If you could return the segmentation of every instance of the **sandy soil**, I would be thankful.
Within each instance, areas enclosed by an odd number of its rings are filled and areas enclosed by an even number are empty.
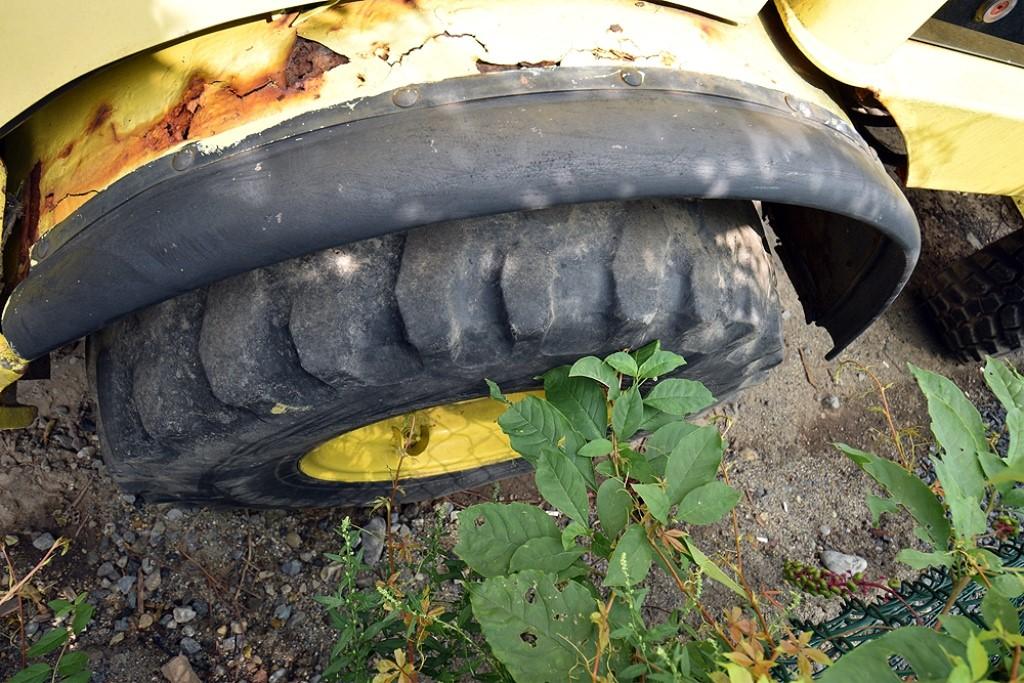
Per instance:
[[[80,344],[55,355],[52,380],[26,383],[20,395],[40,408],[40,420],[29,430],[0,434],[0,535],[17,537],[12,556],[20,574],[42,555],[32,544],[42,532],[73,538],[72,550],[48,567],[36,584],[44,600],[65,592],[89,591],[98,616],[83,638],[99,682],[161,681],[160,665],[184,651],[203,681],[315,681],[334,638],[312,596],[330,590],[331,568],[321,553],[337,549],[333,529],[348,512],[366,518],[362,511],[251,512],[147,505],[119,493],[102,468]],[[750,583],[761,588],[780,587],[783,559],[813,560],[826,547],[866,557],[871,577],[908,576],[893,560],[896,550],[909,541],[909,526],[890,522],[872,531],[864,499],[871,483],[830,445],[834,440],[884,452],[883,419],[871,409],[878,402],[867,374],[851,367],[839,373],[842,360],[863,364],[887,385],[901,426],[919,426],[927,438],[927,416],[905,368],[908,361],[951,376],[974,396],[988,400],[977,366],[958,366],[945,357],[926,326],[915,290],[948,261],[1021,226],[1021,218],[1004,199],[918,192],[911,197],[920,214],[926,246],[921,265],[905,295],[835,363],[822,360],[830,345],[824,331],[804,325],[797,297],[783,277],[779,289],[786,312],[786,359],[767,381],[719,410],[732,417],[727,458],[732,483],[745,491],[740,517],[742,555]],[[0,678],[9,675],[18,655],[11,618],[0,623]],[[701,531],[702,544],[725,554],[733,547],[732,529],[725,524]],[[503,482],[498,489],[505,498],[532,499],[536,496],[528,479]],[[403,507],[402,516],[415,530],[434,503]],[[799,615],[819,619],[835,607],[811,601],[801,606]],[[490,489],[452,497],[457,505],[493,495]],[[197,615],[178,624],[171,618],[175,607],[187,607]]]

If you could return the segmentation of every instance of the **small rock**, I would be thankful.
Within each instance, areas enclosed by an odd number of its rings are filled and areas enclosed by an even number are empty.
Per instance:
[[[121,493],[120,497],[122,501],[130,505],[135,503],[136,499],[136,495],[125,493]],[[81,458],[82,451],[80,451],[79,454]]]
[[[173,620],[178,624],[187,623],[196,617],[196,612],[191,607],[185,606],[180,607],[175,607],[173,610]]]
[[[385,541],[386,525],[386,521],[381,517],[373,517],[366,525],[361,535],[362,545],[364,550],[363,561],[369,566],[373,566],[378,563],[383,553]]]
[[[202,649],[201,645],[195,640],[189,637],[184,637],[180,642],[181,649],[188,655],[194,655],[199,653]]]
[[[70,414],[70,408],[66,405],[57,405],[55,408],[55,412],[59,415],[66,416]]]
[[[139,619],[138,624],[138,629],[146,629],[152,626],[154,619],[153,615],[147,612],[142,615]]]
[[[195,628],[194,628],[192,624],[187,624],[182,627],[181,631],[182,635],[187,637],[191,637],[195,636],[197,632]]]
[[[867,567],[867,561],[863,558],[859,556],[846,554],[836,551],[830,550],[826,550],[821,553],[821,560],[823,564],[828,570],[841,575],[847,575],[851,576],[863,572]]]
[[[167,662],[160,670],[169,683],[202,683],[198,676],[194,672],[188,659],[183,655],[178,655]]]
[[[123,576],[116,583],[116,589],[125,595],[129,594],[136,586],[136,578],[132,576]]]
[[[129,627],[129,623],[127,619],[122,618],[115,621],[113,625],[114,631],[119,633],[120,632],[127,631]]]
[[[154,562],[149,558],[147,557],[142,560],[141,567],[142,571],[147,575],[153,572],[156,566]]]
[[[54,537],[49,532],[44,532],[37,536],[33,541],[33,546],[40,551],[45,551],[51,548],[55,541]]]
[[[282,668],[275,671],[268,679],[268,683],[278,683],[283,680],[287,675],[287,670]]]
[[[156,591],[160,588],[162,581],[160,571],[155,571],[144,578],[144,586],[147,592],[152,593]]]
[[[822,401],[822,405],[826,408],[830,410],[838,410],[842,404],[838,396],[832,395],[827,395]]]
[[[109,646],[113,646],[119,644],[124,640],[125,636],[124,632],[118,632],[111,638],[109,642]]]
[[[97,453],[97,448],[93,446],[86,446],[76,451],[76,457],[82,459],[91,459],[95,457]],[[135,497],[131,496],[133,503]]]
[[[831,533],[831,528],[826,525],[821,525],[819,528],[819,535],[822,537],[828,537]]]
[[[744,460],[749,461],[755,461],[759,459],[759,453],[754,449],[749,447],[745,447],[740,451],[740,455]]]
[[[286,603],[282,603],[275,608],[273,616],[283,622],[287,622],[287,621],[291,615],[292,607]]]
[[[117,578],[117,573],[112,562],[108,561],[104,561],[97,569],[96,573],[99,578],[107,578],[113,580]]]
[[[172,522],[176,522],[181,520],[184,516],[184,512],[180,509],[175,507],[176,508],[172,508],[165,513],[165,517],[168,521]]]
[[[197,618],[205,618],[209,613],[209,604],[205,600],[199,599],[195,599],[191,604],[196,613]]]
[[[281,566],[281,572],[288,576],[297,576],[302,570],[302,564],[298,559],[294,559],[284,562]]]
[[[287,534],[284,539],[286,544],[292,548],[295,549],[299,548],[302,544],[302,540],[296,532],[292,531]]]

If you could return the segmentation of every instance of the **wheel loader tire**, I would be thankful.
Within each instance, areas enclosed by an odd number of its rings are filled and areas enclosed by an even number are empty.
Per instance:
[[[178,500],[260,507],[363,505],[391,491],[391,480],[330,481],[306,475],[299,465],[303,455],[326,440],[390,417],[487,395],[484,378],[494,379],[507,391],[536,388],[539,374],[588,354],[602,355],[657,339],[689,360],[681,375],[704,382],[719,399],[759,379],[782,358],[781,325],[773,272],[753,206],[748,202],[649,200],[575,205],[450,222],[342,246],[253,271],[173,299],[122,320],[90,338],[90,369],[98,404],[103,451],[110,472],[125,489],[151,500]],[[400,479],[404,501],[435,497],[526,471],[529,466],[516,458],[481,466],[453,451],[451,472]],[[498,430],[491,420],[468,427]]]
[[[935,283],[924,292],[928,308],[948,348],[963,361],[979,361],[986,355],[997,356],[1021,348],[1024,337],[1024,231],[1016,231],[960,260],[939,275]]]

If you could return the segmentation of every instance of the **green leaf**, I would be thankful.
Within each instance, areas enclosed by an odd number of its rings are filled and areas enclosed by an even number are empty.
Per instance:
[[[980,501],[977,497],[966,495],[961,486],[961,480],[957,478],[957,474],[950,465],[949,458],[941,460],[933,456],[931,460],[938,479],[942,487],[946,505],[949,509],[954,533],[961,539],[970,539],[985,532],[987,528],[987,518],[980,506]]]
[[[510,402],[507,398],[501,391],[498,385],[494,381],[485,378],[485,382],[488,386],[490,398],[510,406]]]
[[[455,554],[473,570],[485,577],[504,575],[508,572],[511,558],[516,551],[529,540],[542,537],[560,539],[560,533],[552,518],[536,506],[519,503],[502,504],[486,503],[472,506],[458,514],[458,542],[454,549]]]
[[[634,386],[623,392],[614,401],[612,411],[612,427],[616,435],[623,440],[629,439],[637,430],[643,418],[643,403],[638,388]]]
[[[891,497],[911,514],[928,536],[926,540],[936,549],[945,550],[948,546],[951,535],[951,529],[945,515],[945,510],[940,501],[922,481],[894,463],[877,456],[841,443],[835,443],[835,447],[845,454],[887,491]]]
[[[620,351],[612,354],[605,358],[605,363],[610,366],[619,373],[632,377],[637,377],[638,369],[636,361],[630,354]]]
[[[667,379],[660,382],[651,389],[644,401],[646,405],[670,414],[683,416],[695,413],[714,404],[715,400],[710,391],[700,382],[682,379]]]
[[[665,469],[665,478],[668,484],[668,496],[670,504],[678,504],[691,491],[715,480],[722,458],[724,447],[721,435],[715,426],[704,426],[690,430],[679,430],[675,432],[684,434],[677,442],[669,455]],[[650,438],[657,437],[661,430]]]
[[[60,683],[87,683],[91,680],[92,674],[88,671],[80,671],[62,679]]]
[[[31,665],[17,673],[12,678],[8,679],[7,683],[42,683],[51,679],[52,670],[48,664],[42,663],[37,663]]]
[[[34,644],[27,651],[28,658],[36,658],[54,651],[60,648],[67,640],[69,636],[67,629],[62,627],[49,630]]]
[[[739,502],[740,493],[722,482],[716,480],[699,487],[688,493],[679,504],[677,514],[680,519],[692,524],[702,525],[717,522]]]
[[[650,357],[643,361],[639,368],[638,375],[640,379],[649,379],[661,377],[686,364],[686,361],[680,355],[667,351],[658,350],[650,355]]]
[[[70,601],[62,599],[55,599],[47,602],[47,604],[53,612],[53,616],[56,618],[60,618],[69,612],[73,605]]]
[[[666,493],[660,484],[633,484],[632,487],[645,503],[651,515],[663,524],[668,524],[669,501]]]
[[[1008,410],[1006,422],[1009,432],[1009,444],[1007,452],[1006,461],[1009,468],[1024,468],[1024,410],[1018,409]]]
[[[653,483],[655,480],[655,472],[650,462],[645,455],[639,453],[630,448],[624,447],[620,447],[620,456],[625,464],[625,468],[628,478],[636,480],[641,483]]]
[[[980,452],[978,455],[980,465],[987,481],[991,482],[992,478],[997,478],[1009,469],[1004,460],[994,453],[988,452]],[[994,484],[999,492],[1004,493],[1012,488],[1012,482],[1006,482],[999,484]]]
[[[668,424],[658,426],[647,438],[645,444],[645,452],[654,472],[660,477],[664,477],[668,458],[672,451],[686,435],[698,429],[696,425],[682,421],[678,418],[669,416],[664,413],[645,407],[645,415],[649,412],[655,412],[671,420]]]
[[[545,500],[572,519],[585,526],[589,524],[589,508],[586,482],[572,460],[563,453],[552,449],[545,449],[541,454],[536,471],[536,483],[539,491]]]
[[[1013,368],[1003,361],[988,357],[983,373],[985,381],[989,387],[1008,413],[1015,409],[1024,411],[1024,378]]]
[[[948,552],[923,552],[909,548],[898,551],[897,559],[905,564],[915,569],[922,570],[934,566],[944,566],[950,568],[954,566],[954,561],[952,553]]]
[[[619,389],[619,378],[614,370],[600,359],[593,356],[587,356],[576,361],[571,367],[569,373],[569,377],[587,377],[600,383],[609,389],[608,396],[613,399],[617,396]]]
[[[585,441],[571,426],[563,414],[549,402],[533,396],[528,396],[508,407],[498,420],[498,424],[509,437],[512,448],[532,464],[536,464],[544,447],[560,449],[573,456]]]
[[[509,577],[493,577],[472,588],[470,596],[473,613],[490,648],[518,683],[545,683],[549,681],[574,681],[589,680],[584,656],[594,651],[594,626],[588,617],[596,608],[595,600],[583,585],[568,580],[560,590],[553,575],[535,571],[524,571]]]
[[[983,645],[975,635],[971,633],[966,645],[966,652],[967,658],[971,671],[971,681],[980,681],[988,671],[989,667],[989,663],[988,656]]]
[[[603,530],[607,535],[614,538],[624,529],[628,520],[629,513],[633,505],[633,500],[622,481],[614,478],[609,478],[604,480],[598,489],[596,499],[597,514]]]
[[[623,587],[636,585],[645,579],[650,569],[652,562],[652,552],[647,539],[645,531],[640,525],[631,524],[619,540],[609,559],[607,571],[603,584],[606,587]]]
[[[949,636],[924,627],[908,626],[891,631],[872,641],[863,643],[845,654],[821,674],[818,680],[824,683],[898,683],[903,680],[893,672],[888,663],[890,656],[898,655],[908,662],[919,681],[946,681],[953,667],[949,656],[965,657],[966,646]]]
[[[510,559],[509,568],[510,573],[533,569],[549,573],[556,574],[572,565],[584,552],[583,548],[564,549],[561,540],[548,537],[542,537],[529,540],[517,549]]]
[[[949,466],[949,470],[956,478],[965,496],[980,500],[984,494],[984,480],[977,458],[977,453],[989,450],[984,424],[978,411],[953,382],[942,376],[910,364],[910,368],[927,399],[932,431],[937,441],[944,451],[943,459]]]
[[[891,499],[882,498],[873,494],[869,494],[866,499],[867,505],[872,517],[872,526],[878,527],[882,514],[896,512],[899,508],[898,504]]]
[[[1018,597],[1024,593],[1024,576],[1015,572],[1003,573],[989,578],[993,592],[997,592],[1005,597],[1013,599]]]
[[[59,661],[57,668],[60,675],[65,676],[71,676],[85,669],[89,662],[89,657],[85,652],[79,651],[66,653]]]
[[[749,597],[744,589],[734,580],[704,554],[688,535],[682,538],[689,553],[690,557],[706,576],[727,588],[745,600],[749,600]]]
[[[1024,489],[1019,488],[1015,488],[1006,492],[1002,497],[1000,501],[1002,505],[1011,507],[1024,508]]]
[[[1011,601],[1000,593],[991,590],[986,592],[981,603],[981,611],[983,619],[990,629],[996,630],[997,622],[1001,623],[1003,629],[1012,633],[1019,633],[1019,617],[1018,612]]]
[[[549,371],[543,375],[545,395],[546,399],[558,409],[584,438],[591,440],[603,438],[607,431],[607,406],[604,393],[594,381],[583,377],[569,377],[569,367],[563,366]]]
[[[655,340],[638,349],[632,353],[639,367],[642,366],[652,355],[661,350],[660,340]]]
[[[586,536],[591,533],[588,527],[577,522],[573,521],[568,524],[561,532],[561,541],[563,550],[571,550],[577,546],[576,539],[581,536]]]
[[[608,440],[604,438],[599,438],[589,442],[579,450],[578,455],[590,458],[598,457],[610,454],[612,450],[612,443]]]
[[[947,614],[939,617],[939,620],[944,630],[951,636],[962,643],[966,643],[971,636],[980,634],[981,630],[980,627],[968,618],[963,616]]]
[[[72,623],[72,630],[75,635],[80,634],[91,621],[94,611],[94,607],[87,603],[82,603],[75,608],[75,614]]]

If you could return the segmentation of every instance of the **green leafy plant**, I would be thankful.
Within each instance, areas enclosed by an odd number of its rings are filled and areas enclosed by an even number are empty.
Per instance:
[[[934,628],[908,627],[890,633],[842,657],[821,680],[843,682],[898,680],[888,664],[889,657],[898,654],[912,667],[919,679],[948,681],[1019,680],[1022,649],[1018,611],[1011,600],[1024,594],[1024,579],[1019,568],[1009,567],[991,550],[994,540],[1019,530],[1016,513],[1024,506],[1024,491],[1016,485],[1024,480],[1024,377],[1004,362],[988,359],[984,372],[986,383],[1006,410],[1010,444],[1004,453],[997,452],[998,434],[989,434],[979,411],[951,380],[913,365],[909,368],[926,398],[937,453],[928,460],[935,479],[930,485],[920,473],[876,455],[841,443],[835,445],[884,489],[888,497],[870,496],[867,501],[876,525],[882,515],[905,511],[915,520],[915,535],[927,550],[902,549],[897,558],[915,569],[944,566],[952,576],[953,588]],[[964,617],[951,614],[958,597],[974,581],[986,591],[980,610],[988,629],[982,629]]]
[[[715,523],[733,511],[741,495],[719,478],[724,447],[718,427],[695,425],[685,419],[713,405],[713,395],[699,382],[675,378],[654,381],[684,365],[685,359],[653,343],[633,352],[617,352],[604,359],[589,356],[543,375],[545,398],[531,397],[512,403],[490,382],[491,396],[508,406],[498,421],[515,451],[535,467],[537,488],[548,505],[566,520],[562,527],[546,512],[528,505],[487,503],[466,508],[460,516],[456,553],[478,578],[467,585],[474,615],[491,650],[516,681],[687,681],[763,679],[786,652],[800,660],[808,677],[811,659],[827,660],[790,632],[778,640],[761,612],[756,594],[746,586],[740,566],[730,573],[701,552],[688,531],[693,526]],[[644,617],[648,593],[642,584],[652,571],[665,572],[682,596],[682,606],[656,625]],[[749,612],[738,610],[723,623],[700,602],[705,581],[711,580],[732,591]],[[697,615],[701,625],[692,629],[689,615]]]
[[[22,669],[9,679],[7,683],[88,683],[92,674],[88,669],[89,659],[86,653],[79,651],[71,651],[70,646],[91,621],[95,608],[86,601],[87,593],[47,601],[47,605],[50,609],[55,626],[44,632],[34,644],[28,646],[25,638],[23,600],[31,579],[58,555],[66,553],[70,546],[68,539],[58,538],[32,569],[18,580],[5,544],[0,543],[0,547],[8,568],[9,585],[0,598],[0,605],[16,600],[22,664]]]

